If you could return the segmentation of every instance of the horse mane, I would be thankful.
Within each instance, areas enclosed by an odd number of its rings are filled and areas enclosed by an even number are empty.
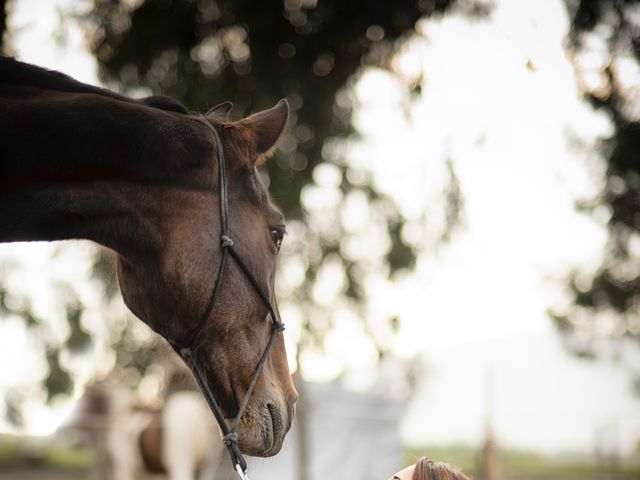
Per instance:
[[[161,95],[156,95],[154,96],[147,97],[139,100],[139,102],[156,109],[184,114],[189,114],[189,112],[184,105],[173,98]]]
[[[63,73],[22,62],[10,57],[0,56],[0,83],[10,83],[15,85],[32,87],[46,90],[73,93],[90,93],[129,103],[141,104],[156,109],[184,114],[190,114],[185,106],[176,100],[163,96],[152,96],[136,100],[100,87],[82,83]]]

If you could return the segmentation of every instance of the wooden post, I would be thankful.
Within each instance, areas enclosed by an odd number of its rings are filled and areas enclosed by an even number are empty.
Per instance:
[[[310,469],[310,459],[311,453],[310,448],[309,425],[309,404],[307,400],[305,385],[301,373],[299,354],[297,356],[297,363],[298,367],[293,377],[296,388],[298,392],[298,398],[296,406],[296,414],[295,421],[297,432],[296,467],[298,472],[297,477],[300,480],[311,480]]]

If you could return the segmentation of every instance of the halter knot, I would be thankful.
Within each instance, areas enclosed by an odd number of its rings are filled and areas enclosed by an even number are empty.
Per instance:
[[[187,358],[191,357],[192,352],[191,348],[187,347],[181,347],[180,350],[180,354],[183,358]]]
[[[229,236],[225,235],[221,235],[221,247],[224,248],[230,247],[234,245],[234,243],[232,239]]]
[[[284,323],[280,322],[275,322],[272,329],[278,332],[282,332],[285,330],[285,326]]]
[[[237,445],[238,440],[237,433],[235,432],[229,432],[223,436],[223,443],[227,446],[231,446],[229,445],[235,444]]]

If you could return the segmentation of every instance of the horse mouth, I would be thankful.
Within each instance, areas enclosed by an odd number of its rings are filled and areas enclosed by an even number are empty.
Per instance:
[[[281,410],[276,406],[272,404],[267,404],[267,409],[271,420],[268,425],[271,432],[270,439],[270,447],[267,453],[267,456],[271,456],[277,454],[280,450],[285,437],[285,433]],[[265,446],[267,446],[267,442],[265,442]]]
[[[254,418],[252,428],[246,425],[247,429],[243,432],[239,432],[239,447],[245,453],[252,456],[263,457],[269,457],[277,454],[280,450],[282,446],[286,432],[284,425],[283,416],[280,408],[274,404],[269,403],[260,409],[258,414]]]

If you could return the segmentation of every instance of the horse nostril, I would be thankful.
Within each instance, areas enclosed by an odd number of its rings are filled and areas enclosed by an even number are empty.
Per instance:
[[[278,436],[282,432],[283,426],[283,422],[281,409],[274,403],[270,402],[267,404],[267,408],[271,417],[274,435]]]

